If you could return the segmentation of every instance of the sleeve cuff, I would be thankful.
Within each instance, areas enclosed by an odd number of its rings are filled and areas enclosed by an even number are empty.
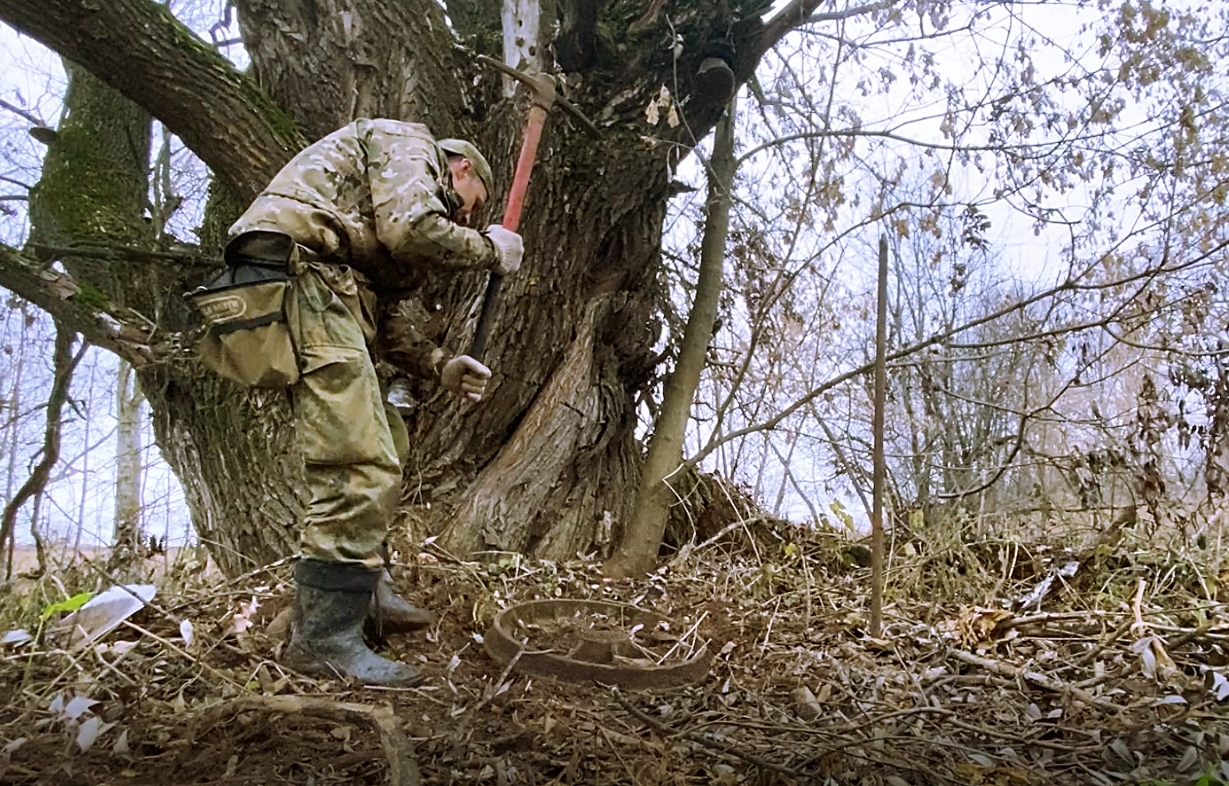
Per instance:
[[[487,254],[487,261],[483,269],[493,271],[498,268],[501,260],[499,251],[489,236],[485,232],[481,232],[481,236],[486,248]]]

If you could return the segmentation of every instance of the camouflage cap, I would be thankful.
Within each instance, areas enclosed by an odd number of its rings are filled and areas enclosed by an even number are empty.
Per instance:
[[[486,159],[471,142],[460,139],[443,139],[436,144],[447,153],[461,156],[469,160],[486,188],[489,198],[493,193],[493,179],[491,169]]]

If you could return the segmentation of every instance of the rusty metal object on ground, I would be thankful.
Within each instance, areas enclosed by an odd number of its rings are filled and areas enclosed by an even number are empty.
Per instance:
[[[663,689],[698,683],[707,676],[712,655],[706,644],[700,641],[684,660],[668,663],[657,663],[644,657],[645,653],[633,640],[633,631],[643,631],[650,635],[669,628],[669,620],[659,614],[627,604],[605,601],[569,600],[543,600],[525,603],[507,609],[497,615],[484,638],[484,646],[489,655],[503,666],[517,658],[513,668],[517,672],[575,683],[599,683],[634,690]],[[548,629],[557,637],[569,633],[573,638],[565,647],[555,646],[548,649],[534,649],[533,631]],[[593,620],[605,623],[600,630],[592,624]]]

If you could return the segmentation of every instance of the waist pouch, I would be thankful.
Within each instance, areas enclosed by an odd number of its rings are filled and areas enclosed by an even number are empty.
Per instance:
[[[297,383],[300,375],[299,359],[287,324],[285,306],[296,248],[291,237],[279,233],[259,231],[238,236],[228,244],[225,255],[227,267],[209,281],[185,296],[202,315],[206,329],[196,348],[205,365],[221,376],[246,386],[268,388],[284,388]]]

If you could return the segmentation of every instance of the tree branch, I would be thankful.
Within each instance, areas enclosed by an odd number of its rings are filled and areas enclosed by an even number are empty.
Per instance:
[[[110,0],[90,4],[73,0],[0,0],[0,19],[86,69],[159,119],[205,162],[237,198],[246,201],[254,197],[289,158],[305,144],[293,124],[252,79],[243,74],[175,18],[165,6],[150,0]]]
[[[27,479],[6,506],[0,519],[0,551],[13,535],[17,513],[27,500],[45,489],[52,469],[59,458],[62,408],[67,399],[73,373],[89,344],[85,342],[75,356],[72,351],[76,333],[57,321],[54,354],[54,382],[47,402],[45,430],[42,457]]]
[[[1017,302],[891,353],[886,358],[888,362],[897,361],[975,327],[995,321],[1035,303],[1046,300],[1064,292],[1092,291],[1106,289],[1194,267],[1216,256],[1229,246],[1229,242],[1223,242],[1190,261],[1174,264],[1165,263],[1106,283],[1080,283],[1078,279],[1072,278]],[[724,434],[715,431],[702,448],[682,463],[686,467],[694,467],[723,444],[754,432],[771,430],[802,407],[827,391],[873,370],[875,363],[869,362],[820,384],[767,420]]]
[[[46,126],[47,124],[37,116],[15,105],[0,99],[0,108],[7,110],[26,120],[36,126]]]
[[[821,4],[822,0],[792,0],[789,4],[765,24],[760,38],[754,60],[758,62],[764,54],[774,48],[786,34],[809,21],[809,17],[814,13],[816,8]]]
[[[97,290],[84,291],[71,276],[48,267],[8,246],[0,245],[0,285],[50,314],[64,330],[79,333],[90,343],[108,349],[138,368],[144,367],[160,353],[149,342],[154,328],[132,311],[114,306]]]
[[[0,175],[0,182],[6,182],[24,189],[28,191],[32,188],[30,185],[21,181],[4,175]]]
[[[833,21],[841,21],[885,9],[897,4],[898,0],[879,0],[879,2],[874,2],[840,11],[814,13],[806,20],[807,24],[819,23]]]

